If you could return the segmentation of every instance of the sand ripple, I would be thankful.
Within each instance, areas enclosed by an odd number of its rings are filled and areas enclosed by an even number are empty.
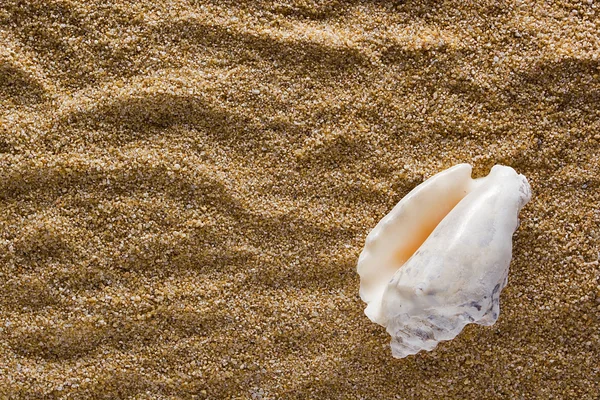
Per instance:
[[[600,45],[597,9],[593,2],[545,5],[508,2],[363,1],[158,1],[154,2],[54,0],[42,1],[4,0],[0,5],[0,395],[4,398],[531,398],[598,398],[600,296],[599,253]],[[534,193],[515,238],[515,253],[500,320],[493,328],[468,327],[454,342],[441,344],[436,351],[400,361],[391,359],[387,334],[363,316],[354,264],[369,230],[409,190],[439,170],[460,162],[471,162],[478,176],[497,163],[510,165],[529,178]]]

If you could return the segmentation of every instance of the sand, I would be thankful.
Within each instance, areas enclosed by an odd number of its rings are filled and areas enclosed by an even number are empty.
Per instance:
[[[0,7],[0,399],[119,398],[144,399],[437,399],[597,399],[600,393],[600,210],[600,3],[596,0],[579,2],[493,1],[250,1],[2,0]],[[410,190],[430,176],[461,161],[473,164],[476,177],[485,175],[494,164],[509,165],[528,177],[535,196],[521,213],[507,289],[502,292],[500,319],[494,327],[468,326],[454,341],[441,343],[435,351],[400,360],[392,359],[387,332],[364,317],[355,264],[369,230]]]

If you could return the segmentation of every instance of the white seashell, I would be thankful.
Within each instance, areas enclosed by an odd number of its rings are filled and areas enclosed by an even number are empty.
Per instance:
[[[393,356],[399,359],[423,350],[432,350],[440,341],[454,339],[468,323],[492,326],[499,316],[499,296],[507,281],[508,269],[512,255],[512,235],[518,226],[518,212],[531,199],[531,190],[526,178],[509,167],[496,165],[485,178],[471,179],[471,165],[459,164],[428,179],[405,196],[377,225],[367,237],[365,246],[359,258],[357,268],[360,278],[360,296],[367,304],[365,314],[374,322],[386,327],[392,338],[391,344]]]

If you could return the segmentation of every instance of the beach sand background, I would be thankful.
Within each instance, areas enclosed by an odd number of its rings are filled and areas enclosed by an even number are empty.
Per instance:
[[[600,132],[600,3],[596,1],[345,1],[323,0],[250,1],[2,0],[0,7],[0,399],[125,398],[136,399],[239,398],[288,399],[497,399],[598,399],[600,391],[599,168]],[[507,287],[502,293],[500,319],[494,327],[468,326],[454,341],[441,343],[434,351],[396,361],[391,355],[387,332],[364,317],[355,264],[369,230],[410,190],[433,174],[462,161],[473,164],[475,177],[485,175],[494,164],[510,165],[528,177],[535,196],[522,212]]]

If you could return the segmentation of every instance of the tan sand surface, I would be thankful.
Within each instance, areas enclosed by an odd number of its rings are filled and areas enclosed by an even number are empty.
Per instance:
[[[267,0],[158,0],[0,0],[0,399],[248,399],[599,399],[600,393],[600,270],[598,263],[600,227],[600,1]],[[472,162],[479,177],[496,163],[510,165],[529,178],[535,196],[522,212],[507,289],[502,294],[500,319],[494,327],[469,326],[454,341],[441,343],[435,351],[400,360],[392,359],[387,332],[364,317],[355,264],[367,233],[407,192],[431,175],[459,162]]]

